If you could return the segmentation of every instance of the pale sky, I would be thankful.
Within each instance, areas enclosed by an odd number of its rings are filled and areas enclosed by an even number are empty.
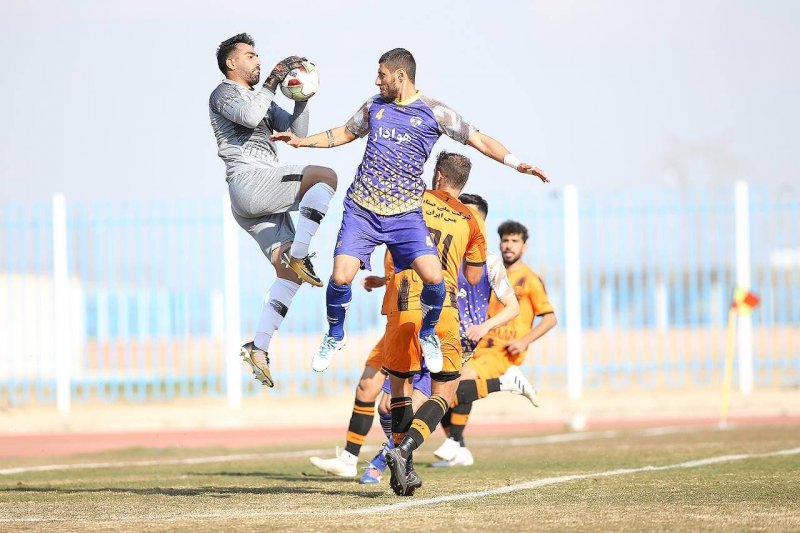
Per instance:
[[[470,188],[530,186],[538,193],[572,183],[585,190],[634,183],[646,185],[723,184],[743,177],[755,183],[797,183],[800,176],[800,101],[800,1],[623,0],[583,1],[409,1],[395,4],[373,1],[280,2],[258,1],[60,1],[16,2],[1,0],[0,5],[0,49],[5,51],[5,71],[0,89],[6,126],[0,130],[0,202],[48,200],[57,191],[75,199],[218,197],[225,193],[224,171],[208,121],[208,96],[221,79],[213,54],[220,41],[244,30],[255,37],[264,76],[281,57],[303,54],[316,63],[321,73],[321,90],[311,101],[311,134],[340,125],[376,90],[373,84],[379,55],[393,47],[404,46],[417,57],[417,87],[450,105],[484,132],[498,139],[523,160],[541,166],[554,182],[545,187],[444,138],[434,148],[462,151],[475,161]],[[364,150],[364,140],[331,150],[280,148],[282,162],[324,164],[338,171],[343,189],[350,181]]]

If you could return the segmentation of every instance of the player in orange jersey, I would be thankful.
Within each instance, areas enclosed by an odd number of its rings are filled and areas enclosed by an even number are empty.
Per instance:
[[[457,302],[459,270],[463,268],[464,277],[473,285],[481,279],[486,258],[485,229],[481,218],[476,212],[462,204],[457,198],[466,182],[467,174],[461,179],[452,179],[460,173],[437,172],[434,178],[434,190],[427,190],[423,197],[423,214],[441,259],[446,296],[436,333],[441,342],[443,362],[441,371],[431,373],[431,397],[415,412],[411,404],[411,379],[421,369],[422,355],[417,338],[425,310],[421,308],[418,295],[422,288],[422,280],[414,271],[406,270],[396,274],[393,283],[397,295],[396,308],[389,311],[383,367],[390,375],[392,396],[391,404],[393,437],[396,447],[387,451],[386,458],[391,474],[390,484],[397,495],[411,495],[422,483],[411,462],[412,452],[423,443],[444,415],[455,393],[462,364],[462,352],[458,306]],[[457,154],[442,153],[438,162],[469,168],[469,159]]]
[[[522,257],[527,250],[528,229],[519,222],[506,221],[497,228],[501,240],[500,249],[509,280],[519,302],[520,312],[516,318],[508,323],[490,330],[480,341],[471,360],[467,362],[462,371],[462,377],[451,409],[441,423],[450,438],[433,453],[443,461],[436,466],[470,466],[473,461],[472,455],[464,445],[463,434],[474,401],[485,397],[490,393],[505,390],[521,393],[535,405],[539,404],[535,391],[519,368],[524,360],[530,345],[545,334],[556,325],[557,320],[542,280],[531,268],[522,261]],[[502,304],[494,295],[490,299],[488,317],[494,316],[504,308]]]
[[[381,424],[388,438],[391,438],[391,418],[389,414],[388,389],[385,382],[389,379],[381,371],[383,360],[385,338],[381,337],[371,351],[364,365],[364,369],[356,388],[353,410],[348,427],[344,449],[336,448],[336,456],[329,458],[323,458],[316,456],[310,458],[311,463],[325,472],[342,477],[355,477],[358,472],[358,457],[364,442],[373,422],[377,400],[383,390],[386,394],[379,410]],[[394,274],[394,266],[391,255],[387,250],[384,260],[385,276],[366,276],[361,283],[367,291],[387,286],[382,303],[381,314],[386,315],[396,297],[392,290],[394,285],[391,281]],[[414,406],[418,408],[430,397],[430,375],[426,368],[414,378],[412,400]],[[367,484],[379,483],[385,466],[384,453],[379,453],[365,469],[365,473],[360,481]]]

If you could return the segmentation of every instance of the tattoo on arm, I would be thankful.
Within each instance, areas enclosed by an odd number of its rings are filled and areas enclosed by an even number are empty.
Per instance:
[[[334,135],[331,129],[327,130],[326,131],[327,139],[329,148],[334,146],[335,142],[334,139]]]

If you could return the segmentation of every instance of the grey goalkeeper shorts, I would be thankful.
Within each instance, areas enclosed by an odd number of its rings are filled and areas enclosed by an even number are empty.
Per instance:
[[[262,251],[269,260],[274,249],[292,241],[295,234],[295,228],[289,213],[298,209],[298,194],[305,165],[286,165],[273,168],[240,173],[228,178],[228,185],[233,215],[238,224],[250,234],[257,242]]]

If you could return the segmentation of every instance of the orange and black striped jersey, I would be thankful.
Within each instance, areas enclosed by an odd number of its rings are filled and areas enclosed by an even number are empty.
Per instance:
[[[479,348],[483,347],[487,348],[498,347],[502,349],[508,341],[519,338],[527,334],[532,328],[535,317],[553,312],[553,307],[548,298],[544,284],[538,275],[527,265],[522,264],[520,267],[507,271],[510,284],[513,288],[520,307],[520,313],[516,318],[505,325],[494,328],[480,341]],[[488,317],[494,316],[502,310],[504,306],[497,298],[495,294],[491,295],[488,311]]]
[[[448,193],[438,190],[429,190],[424,193],[422,206],[423,216],[441,260],[446,292],[444,305],[448,307],[457,307],[458,275],[462,263],[480,266],[486,262],[486,236],[484,223],[481,217]],[[393,310],[403,311],[420,309],[419,297],[422,289],[421,279],[411,268],[394,275],[392,292],[396,294],[393,303]]]

